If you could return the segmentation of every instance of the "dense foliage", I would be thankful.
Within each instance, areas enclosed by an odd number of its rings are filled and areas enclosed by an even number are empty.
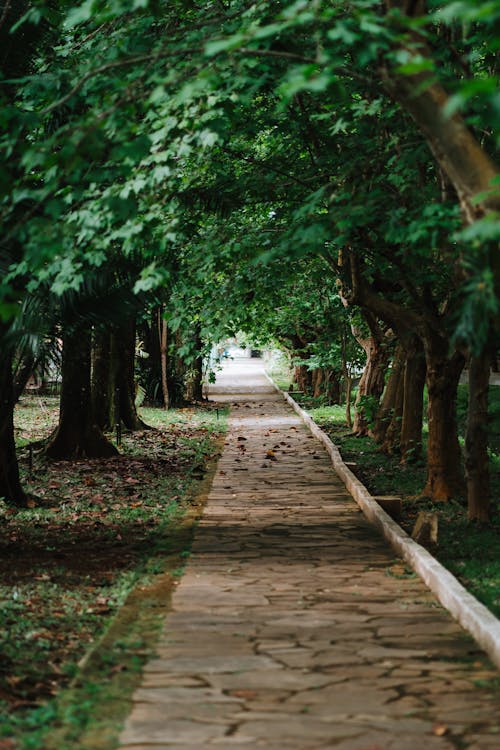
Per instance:
[[[184,359],[184,375],[217,340],[240,329],[281,342],[308,371],[326,369],[331,397],[340,397],[340,386],[359,358],[350,329],[367,354],[375,341],[380,373],[363,381],[357,409],[378,403],[384,387],[384,371],[401,343],[407,361],[418,350],[426,365],[429,403],[442,432],[430,435],[428,493],[440,500],[460,492],[461,475],[451,468],[460,452],[452,417],[449,455],[444,454],[443,420],[452,412],[456,383],[465,360],[472,356],[475,387],[498,344],[498,256],[500,189],[494,158],[498,147],[498,5],[490,2],[384,0],[265,2],[165,2],[161,0],[26,0],[6,5],[0,21],[2,83],[1,196],[2,233],[0,303],[3,343],[17,353],[14,329],[30,334],[26,300],[38,300],[45,321],[47,297],[52,316],[48,328],[64,339],[109,327],[116,340],[125,335],[112,310],[118,309],[141,340],[151,338],[159,312],[161,330],[155,347],[156,385],[142,387],[169,400],[179,368],[165,361],[167,354]],[[485,461],[484,402],[471,403],[468,477]],[[420,446],[416,421],[403,435],[403,459]],[[132,388],[107,377],[107,390]],[[90,348],[79,370],[92,368]],[[105,404],[102,428],[114,420]],[[366,419],[354,424],[356,430],[367,430]]]

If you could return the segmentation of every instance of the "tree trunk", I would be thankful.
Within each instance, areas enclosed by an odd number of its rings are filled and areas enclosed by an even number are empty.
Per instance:
[[[398,379],[395,395],[394,404],[391,416],[386,431],[383,444],[381,446],[380,450],[390,455],[400,452],[401,429],[403,409],[404,393],[404,376]]]
[[[30,503],[28,498],[21,486],[15,446],[13,417],[14,405],[13,379],[12,372],[12,353],[8,350],[3,352],[0,361],[0,498],[8,505],[19,507],[29,507]],[[2,335],[4,326],[0,326],[0,336]]]
[[[349,428],[352,428],[353,422],[352,423],[351,406],[352,382],[352,377],[348,372],[345,376],[346,390],[346,423]]]
[[[358,341],[365,351],[367,359],[358,387],[358,391],[355,406],[355,413],[353,429],[353,433],[359,436],[369,435],[369,426],[366,412],[366,408],[362,406],[362,399],[369,397],[378,400],[383,392],[385,383],[385,374],[387,369],[388,359],[388,354],[386,348],[373,335],[366,339],[358,338]]]
[[[340,397],[341,393],[340,388],[341,385],[339,373],[336,371],[328,368],[325,372],[325,381],[324,392],[326,399],[328,405],[336,404],[340,404]]]
[[[462,470],[462,457],[458,439],[456,412],[457,387],[464,362],[463,356],[459,352],[447,358],[449,342],[431,332],[425,337],[424,344],[427,366],[426,379],[428,394],[428,419],[427,482],[423,493],[435,501],[446,501],[463,493],[465,488]]]
[[[46,449],[47,456],[54,459],[69,459],[107,457],[118,455],[118,450],[106,438],[93,419],[91,404],[91,332],[74,329],[65,333],[63,338],[62,379],[59,424],[53,437]]]
[[[155,308],[149,320],[141,322],[140,335],[143,342],[145,352],[147,352],[148,356],[140,359],[139,363],[141,372],[141,382],[145,391],[145,400],[149,405],[162,406],[161,369],[161,358],[158,334],[158,308]]]
[[[471,223],[489,211],[500,211],[500,188],[492,182],[499,173],[498,168],[476,139],[459,114],[448,115],[446,109],[449,99],[447,92],[436,79],[435,70],[410,74],[400,74],[386,66],[381,72],[385,83],[390,93],[412,117],[424,135],[437,162],[448,177],[458,196],[465,220]],[[397,8],[407,15],[422,15],[425,11],[425,3],[405,0],[384,0],[389,8]],[[432,53],[421,35],[416,36],[404,50],[420,60],[426,55],[432,61]]]
[[[384,442],[387,430],[394,412],[397,391],[399,382],[403,376],[404,368],[404,350],[401,344],[398,344],[394,356],[391,370],[377,415],[373,431],[373,437],[376,443],[381,444]]]
[[[203,392],[203,356],[198,356],[193,363],[193,374],[190,383],[190,399],[194,401],[201,401],[204,399]]]
[[[428,407],[429,434],[427,456],[428,470],[426,487],[422,492],[437,501],[445,501],[463,492],[465,486],[461,466],[461,453],[459,444],[456,417],[456,399],[458,382],[465,358],[458,352],[449,357],[450,341],[441,330],[439,322],[432,317],[432,328],[424,316],[415,314],[413,310],[394,303],[371,290],[363,281],[357,264],[350,258],[353,289],[350,299],[354,303],[363,305],[398,331],[402,340],[409,331],[417,331],[423,343],[427,368],[426,375],[429,402]]]
[[[465,442],[465,461],[467,485],[468,514],[469,520],[488,521],[490,517],[490,484],[488,450],[488,394],[490,370],[490,353],[487,349],[482,355],[471,357],[469,365],[469,396],[466,437]]]
[[[168,359],[167,361],[168,338],[168,330],[167,323],[162,314],[162,308],[161,305],[158,309],[158,335],[160,346],[161,378],[163,401],[164,407],[167,411],[170,407],[170,398],[168,384],[167,373]]]
[[[346,325],[343,321],[342,327],[341,346],[341,359],[342,375],[345,383],[346,415],[346,423],[349,428],[352,428],[351,404],[352,384],[352,377],[348,366],[347,357],[347,342],[348,330]],[[346,307],[347,301],[344,300],[345,304]]]
[[[312,394],[314,398],[320,398],[323,394],[323,389],[324,373],[322,368],[316,368],[311,372],[312,390]]]
[[[404,389],[400,444],[401,459],[403,463],[421,458],[422,453],[423,400],[426,371],[425,359],[421,341],[415,335],[407,346],[404,373]]]
[[[134,319],[128,319],[115,334],[118,366],[117,381],[119,412],[119,416],[125,428],[132,431],[148,429],[147,425],[141,420],[137,412],[135,401],[136,397],[135,364],[136,328]]]
[[[294,369],[294,379],[298,386],[299,390],[305,393],[309,393],[311,389],[311,373],[308,369],[306,365],[297,365]]]
[[[203,343],[199,331],[199,327],[197,327],[196,333],[194,341],[196,350],[198,354],[194,360],[191,368],[187,383],[187,395],[188,401],[203,401],[203,355],[202,357]]]
[[[91,381],[93,414],[95,422],[102,431],[112,431],[116,423],[115,387],[116,377],[116,358],[113,351],[112,342],[113,337],[109,330],[96,330],[93,335],[92,356],[92,372]]]

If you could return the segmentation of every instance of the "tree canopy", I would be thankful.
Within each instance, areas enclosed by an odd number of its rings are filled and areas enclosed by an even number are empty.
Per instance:
[[[22,316],[28,297],[49,295],[59,301],[100,285],[153,306],[160,304],[172,331],[185,331],[182,352],[194,359],[200,346],[242,328],[289,343],[296,336],[307,342],[294,347],[321,366],[331,364],[346,342],[342,333],[359,312],[386,331],[393,331],[408,352],[418,337],[426,359],[430,399],[438,388],[428,373],[454,381],[466,357],[485,358],[497,347],[500,215],[498,58],[500,6],[490,0],[401,0],[269,1],[61,0],[28,0],[6,5],[0,20],[2,82],[0,196],[2,223],[0,306],[3,341],[12,335],[12,321]],[[456,483],[437,486],[430,474],[429,489],[447,497]]]

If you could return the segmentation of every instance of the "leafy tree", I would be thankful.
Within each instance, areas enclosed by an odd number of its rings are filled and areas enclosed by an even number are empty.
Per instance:
[[[15,449],[13,423],[13,412],[16,396],[14,388],[12,368],[17,337],[13,335],[11,319],[21,312],[21,302],[24,290],[22,280],[10,278],[10,267],[22,259],[22,245],[15,231],[21,219],[22,212],[18,205],[24,200],[24,196],[19,195],[10,210],[5,211],[5,201],[2,201],[2,242],[0,248],[0,349],[2,353],[0,360],[0,496],[13,505],[24,506],[31,502],[21,487]],[[29,2],[6,3],[0,17],[0,70],[3,80],[0,90],[0,102],[4,132],[0,142],[4,158],[0,167],[0,197],[10,196],[21,171],[20,164],[24,148],[21,133],[31,118],[30,112],[19,112],[15,105],[19,92],[19,81],[30,72],[36,50],[48,44],[51,36],[46,24],[35,23],[31,18]],[[57,3],[47,5],[57,22]]]
[[[431,3],[427,12],[422,2],[324,2],[138,3],[131,0],[108,3],[86,1],[77,5],[62,2],[66,27],[49,51],[40,49],[35,66],[17,89],[5,116],[10,129],[2,144],[15,155],[16,169],[6,173],[2,210],[12,248],[0,299],[3,315],[35,278],[49,279],[55,294],[75,290],[118,251],[123,258],[140,252],[135,291],[147,294],[169,284],[168,327],[182,333],[182,354],[195,361],[200,345],[243,323],[253,328],[277,307],[256,302],[260,293],[275,303],[300,267],[300,258],[326,257],[331,272],[324,277],[325,294],[334,296],[335,278],[341,278],[348,297],[376,322],[392,327],[405,351],[406,394],[421,362],[416,339],[424,345],[433,425],[448,423],[451,435],[439,430],[431,435],[428,490],[436,497],[448,497],[461,483],[456,471],[460,456],[454,428],[454,386],[465,354],[473,353],[471,384],[484,382],[486,353],[497,335],[498,188],[492,155],[495,148],[495,8],[485,3]],[[475,503],[484,466],[484,402],[471,410],[467,465],[471,483],[471,515],[480,517],[487,512]],[[42,5],[33,6],[19,30],[39,19],[38,29],[53,24]],[[332,331],[307,334],[317,363]],[[402,446],[418,443],[418,424],[410,437],[401,435]],[[418,406],[405,401],[406,413],[418,414]],[[470,23],[471,34],[460,33],[463,21]],[[306,322],[307,328],[318,312],[315,305]],[[467,144],[463,160],[456,144]]]

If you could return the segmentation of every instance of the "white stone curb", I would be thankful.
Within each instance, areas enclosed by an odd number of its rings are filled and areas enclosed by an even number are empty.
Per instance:
[[[463,587],[456,578],[423,547],[416,542],[388,515],[372,497],[368,491],[343,462],[339,450],[313,420],[308,413],[301,408],[288,393],[282,392],[269,376],[265,373],[271,383],[302,419],[315,437],[323,443],[331,458],[335,470],[369,521],[379,529],[395,550],[423,580],[441,603],[489,656],[496,666],[500,668],[500,621],[482,604]]]

